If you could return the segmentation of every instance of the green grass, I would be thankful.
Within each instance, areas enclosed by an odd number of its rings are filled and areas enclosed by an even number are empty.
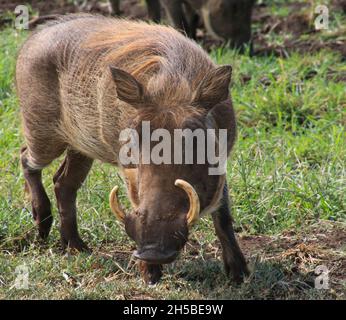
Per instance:
[[[232,96],[238,120],[238,139],[228,165],[228,178],[233,204],[233,213],[239,238],[253,271],[247,282],[238,288],[228,282],[222,271],[221,252],[213,230],[211,219],[206,217],[198,225],[180,259],[172,265],[166,267],[164,278],[154,289],[144,285],[130,255],[134,245],[109,211],[107,197],[112,187],[119,182],[116,168],[96,162],[78,197],[78,221],[81,236],[93,249],[93,255],[82,254],[73,256],[62,253],[59,247],[58,215],[53,194],[52,177],[62,158],[44,170],[44,183],[53,204],[53,213],[56,218],[48,242],[41,245],[37,239],[30,211],[30,203],[24,197],[24,182],[19,163],[19,150],[23,142],[20,126],[19,109],[14,87],[14,68],[17,49],[25,38],[27,33],[8,28],[0,31],[0,275],[0,298],[18,299],[39,298],[97,299],[156,298],[162,299],[207,298],[259,299],[266,298],[298,299],[345,298],[346,286],[345,278],[332,274],[332,286],[330,290],[315,290],[312,284],[314,267],[322,262],[332,267],[337,265],[339,274],[345,274],[346,247],[332,244],[331,240],[345,232],[346,212],[346,99],[345,82],[338,82],[337,75],[346,71],[345,64],[338,53],[326,50],[311,54],[292,53],[287,59],[272,57],[250,57],[220,48],[210,53],[218,64],[232,64],[234,71],[233,75]],[[28,291],[13,288],[16,267],[24,263],[30,268],[30,283]],[[299,263],[288,254],[284,255],[288,248],[295,248],[303,239],[312,239],[307,250],[316,260],[299,255]],[[328,241],[318,241],[313,237],[319,234],[328,234]],[[121,195],[127,204],[124,186]]]

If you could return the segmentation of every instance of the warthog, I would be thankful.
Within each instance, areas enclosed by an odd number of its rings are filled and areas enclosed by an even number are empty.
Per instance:
[[[195,39],[197,27],[200,21],[203,23],[207,31],[214,39],[218,40],[229,41],[232,47],[241,48],[251,40],[251,23],[252,9],[256,0],[146,0],[148,10],[149,18],[155,22],[159,22],[161,18],[161,3],[164,8],[168,19],[171,25],[180,30],[185,31],[188,36]],[[116,14],[120,14],[119,6],[120,0],[111,0],[113,10]]]
[[[161,16],[161,8],[159,0],[146,0],[146,4],[148,9],[148,14],[150,19],[155,22],[160,22]],[[115,15],[119,15],[121,14],[120,5],[121,0],[110,0],[111,7],[112,9],[112,13]]]
[[[78,250],[89,250],[78,234],[76,216],[76,196],[95,159],[118,166],[124,176],[133,211],[126,215],[117,200],[116,188],[110,193],[110,205],[116,216],[124,223],[127,234],[136,242],[137,249],[133,255],[140,260],[140,267],[147,282],[155,283],[161,276],[161,265],[173,261],[187,241],[190,227],[202,213],[211,213],[217,235],[221,241],[226,272],[238,282],[248,273],[245,261],[235,237],[230,214],[227,185],[225,175],[208,175],[209,164],[154,164],[122,165],[118,155],[124,142],[119,141],[119,136],[123,129],[132,128],[137,131],[144,121],[149,121],[152,129],[163,128],[170,131],[183,128],[196,129],[214,128],[227,130],[227,155],[231,150],[236,134],[236,123],[229,92],[231,66],[216,66],[196,43],[169,27],[89,15],[69,15],[51,21],[31,35],[20,50],[16,68],[16,82],[20,103],[26,146],[21,149],[21,161],[27,186],[30,191],[33,217],[38,227],[39,234],[43,239],[48,236],[53,219],[49,200],[41,180],[41,170],[66,151],[66,157],[53,178],[61,223],[60,230],[63,247]]]
[[[199,17],[201,19],[208,33],[217,40],[229,41],[231,46],[236,47],[241,47],[250,41],[251,35],[251,20],[252,10],[255,0],[160,0],[164,7],[171,24],[180,29],[185,31],[190,37],[195,38]]]

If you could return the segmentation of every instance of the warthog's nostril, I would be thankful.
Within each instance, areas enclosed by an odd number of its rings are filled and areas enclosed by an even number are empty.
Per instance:
[[[153,264],[164,264],[173,262],[178,255],[179,251],[167,251],[163,252],[158,250],[151,247],[147,248],[145,247],[138,250],[134,251],[134,257],[143,261]]]

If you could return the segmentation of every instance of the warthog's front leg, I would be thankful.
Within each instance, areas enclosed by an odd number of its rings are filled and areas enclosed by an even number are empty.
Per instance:
[[[88,248],[81,239],[78,233],[76,214],[76,200],[77,192],[85,179],[92,165],[93,160],[73,150],[68,150],[66,157],[64,161],[55,175],[53,180],[55,184],[55,191],[61,222],[61,227],[60,229],[63,248],[75,249],[79,251],[84,251],[89,250]]]
[[[245,259],[240,249],[236,239],[234,233],[232,222],[232,218],[230,212],[229,201],[228,188],[226,183],[224,188],[223,193],[222,203],[218,211],[213,213],[212,216],[216,232],[222,246],[223,255],[223,259],[227,275],[231,276],[235,282],[239,283],[242,282],[244,276],[249,274]]]

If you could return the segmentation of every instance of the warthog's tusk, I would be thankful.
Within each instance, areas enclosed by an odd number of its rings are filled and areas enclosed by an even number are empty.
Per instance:
[[[123,223],[124,223],[125,217],[126,215],[124,211],[119,204],[117,197],[118,186],[115,186],[110,193],[109,198],[109,203],[112,211],[115,215],[117,219]]]
[[[187,217],[187,223],[190,228],[197,220],[198,220],[200,211],[200,203],[199,198],[194,188],[187,182],[181,179],[177,179],[175,182],[175,185],[183,189],[187,194],[189,199],[190,205],[189,212],[188,210]]]

